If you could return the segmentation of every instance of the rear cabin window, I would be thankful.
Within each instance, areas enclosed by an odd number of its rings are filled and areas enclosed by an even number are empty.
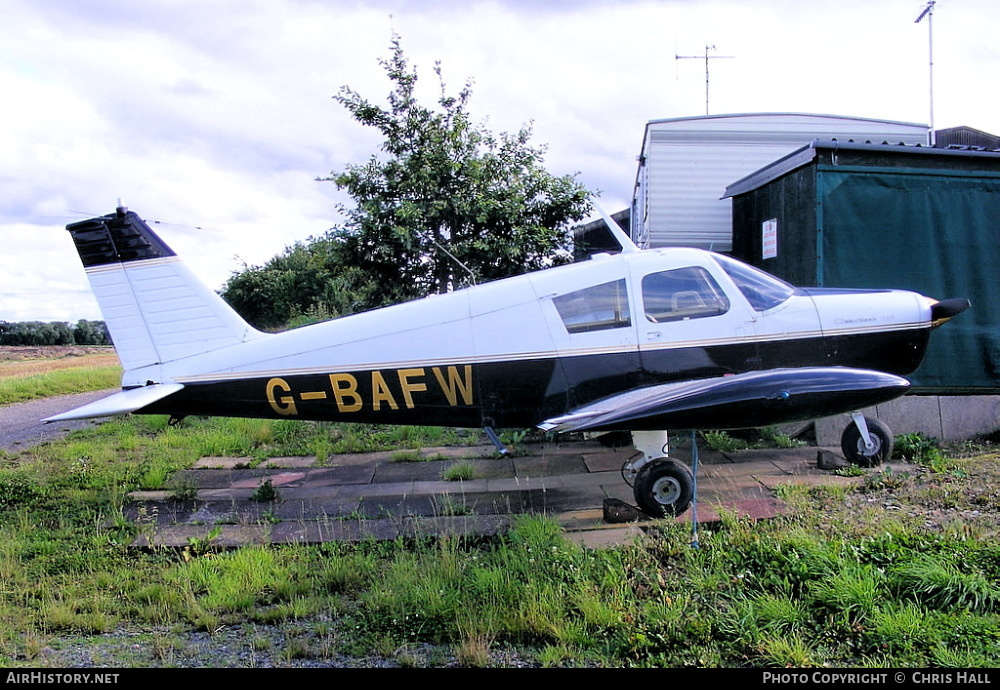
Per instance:
[[[553,298],[553,302],[566,328],[569,333],[578,333],[627,327],[631,325],[625,279],[590,287]]]
[[[707,317],[723,314],[729,310],[730,304],[724,292],[708,271],[700,267],[688,267],[646,275],[642,281],[642,296],[645,315],[648,321],[659,323]]]

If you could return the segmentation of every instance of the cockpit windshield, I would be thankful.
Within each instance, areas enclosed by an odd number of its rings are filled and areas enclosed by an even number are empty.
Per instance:
[[[715,259],[732,280],[754,309],[758,311],[763,311],[776,307],[789,298],[795,293],[795,288],[787,283],[763,271],[723,255],[714,255]]]

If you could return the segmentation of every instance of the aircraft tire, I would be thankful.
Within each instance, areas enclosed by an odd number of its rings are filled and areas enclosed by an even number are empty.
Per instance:
[[[866,450],[863,438],[860,431],[854,423],[849,424],[842,434],[841,447],[846,459],[853,464],[863,467],[874,467],[879,465],[890,458],[893,450],[893,436],[887,425],[876,419],[865,417],[866,422],[874,447]]]
[[[643,466],[635,478],[634,494],[638,507],[645,513],[653,517],[671,517],[681,514],[689,507],[693,497],[694,487],[694,479],[689,469],[684,465],[675,461],[662,459]]]

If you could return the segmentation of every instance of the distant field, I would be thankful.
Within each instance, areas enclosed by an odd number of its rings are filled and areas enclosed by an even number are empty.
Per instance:
[[[86,346],[51,346],[41,347],[19,346],[0,346],[0,406],[45,397],[113,388],[120,385],[121,369],[118,358],[113,348]]]

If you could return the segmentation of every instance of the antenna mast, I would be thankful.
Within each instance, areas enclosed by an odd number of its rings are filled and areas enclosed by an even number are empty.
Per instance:
[[[928,19],[929,37],[929,73],[930,107],[928,139],[928,143],[931,147],[935,146],[934,104],[933,71],[933,13],[935,4],[935,0],[929,0],[919,16],[917,18],[914,23],[920,23],[925,17]]]
[[[716,51],[716,45],[706,45],[704,55],[689,55],[683,56],[679,55],[675,55],[675,60],[686,59],[704,59],[705,63],[705,114],[709,115],[709,60],[718,58],[729,59],[736,57],[734,56],[709,55],[709,50]]]

